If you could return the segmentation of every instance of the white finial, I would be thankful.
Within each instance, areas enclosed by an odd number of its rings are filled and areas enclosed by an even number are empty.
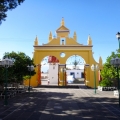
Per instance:
[[[62,16],[61,26],[64,26],[64,18]]]

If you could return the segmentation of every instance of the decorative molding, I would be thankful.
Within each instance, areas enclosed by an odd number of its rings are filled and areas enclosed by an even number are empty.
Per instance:
[[[69,46],[63,45],[61,46],[34,46],[34,50],[56,50],[54,51],[59,50],[92,50],[92,46],[79,46],[81,45]]]

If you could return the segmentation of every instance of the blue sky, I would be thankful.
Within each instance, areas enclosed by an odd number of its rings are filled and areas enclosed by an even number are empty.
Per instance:
[[[118,41],[116,37],[116,33],[120,30],[120,0],[34,0],[36,1],[28,0],[24,0],[26,1],[15,9],[7,13],[8,17],[7,16],[6,21],[1,24],[0,29],[0,58],[3,58],[2,57],[5,52],[10,52],[12,51],[19,52],[17,51],[24,52],[31,57],[32,57],[33,47],[35,37],[38,36],[40,46],[43,43],[47,43],[48,41],[49,32],[52,31],[53,35],[55,35],[55,31],[59,26],[60,28],[60,23],[63,16],[65,21],[65,26],[70,29],[70,36],[72,37],[75,30],[77,34],[77,41],[82,44],[87,44],[87,40],[89,33],[92,39],[93,45],[94,58],[98,63],[99,56],[102,56],[103,60],[104,63],[106,59],[109,55],[110,55],[112,51],[116,51],[117,48],[118,50]]]

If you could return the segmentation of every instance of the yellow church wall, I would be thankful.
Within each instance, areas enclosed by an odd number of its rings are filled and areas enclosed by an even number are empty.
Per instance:
[[[48,43],[44,45],[60,45],[60,38],[56,38],[58,39],[54,38]]]
[[[38,70],[36,66],[35,70],[36,74],[33,76],[31,76],[31,86],[35,87],[38,86],[38,85],[37,76],[38,78],[37,74],[38,73],[37,70]]]
[[[37,77],[37,68],[35,68],[36,73],[33,77],[32,75],[30,81],[30,86],[34,87],[38,86]],[[25,86],[29,86],[29,79],[23,81],[25,82],[23,83]]]
[[[34,60],[34,64],[37,66],[34,68],[36,73],[34,76],[31,76],[30,85],[33,87],[39,86],[38,85],[37,79],[38,75],[37,77],[38,72],[38,69],[37,64],[39,64],[39,62],[37,62],[38,56],[36,56],[40,53],[36,51],[33,52],[34,59],[32,60]],[[29,80],[24,80],[24,85],[29,85]]]
[[[80,56],[85,60],[86,64],[89,64],[90,65],[87,69],[87,80],[90,82],[84,83],[88,85],[86,86],[93,87],[94,87],[94,73],[91,69],[91,65],[94,64],[98,64],[99,65],[93,58],[92,53],[92,51],[82,50],[84,51],[78,51],[80,50],[76,51],[67,51],[67,50],[63,52],[67,55],[63,58],[60,57],[60,53],[63,51],[60,50],[56,51],[52,50],[54,51],[48,50],[49,51],[44,50],[46,51],[36,51],[36,55],[34,55],[35,61],[36,64],[40,64],[44,57],[45,58],[47,56],[55,56],[60,62],[60,64],[65,64],[67,60],[70,56],[75,55],[75,54]],[[37,74],[31,78],[31,85],[35,87],[36,85],[37,87]],[[98,71],[96,71],[96,85],[97,85],[99,84],[98,79]],[[36,73],[37,71],[37,66],[35,69]],[[61,77],[60,77],[61,79],[63,78]]]
[[[24,80],[24,83],[22,83],[26,86],[30,85],[29,84],[29,80]]]
[[[68,37],[69,35],[69,33],[68,32],[60,33],[62,32],[56,34],[58,35],[56,36],[61,37]]]
[[[89,62],[90,65],[87,69],[87,80],[89,80],[89,82],[87,82],[87,85],[93,87],[94,87],[95,78],[94,77],[94,71],[91,70],[91,68],[92,64],[100,66],[98,65],[100,64],[96,62],[93,56],[93,52],[91,51],[89,51],[89,56],[88,54]],[[96,86],[98,86],[99,85],[98,74],[99,69],[95,71],[96,73]]]
[[[76,42],[73,38],[70,38],[66,37],[66,44],[69,45],[80,45],[80,44]]]
[[[60,45],[60,41],[61,43],[60,38],[65,38],[65,45],[80,45],[80,44],[76,42],[73,38],[65,37],[57,37],[59,38],[54,38],[48,43],[43,45]]]
[[[31,76],[30,82],[30,86],[34,87],[38,86],[37,78],[37,74],[33,75],[35,76]],[[29,86],[29,79],[23,81],[25,82],[23,83],[25,86]],[[37,71],[37,69],[35,68],[36,73]]]
[[[63,51],[59,50],[53,51],[55,50],[36,50],[36,57],[34,57],[36,61],[35,62],[36,64],[40,64],[44,57],[45,58],[47,56],[54,56],[59,60],[60,64],[65,64],[67,60],[70,56],[75,55],[75,54],[80,56],[85,60],[86,64],[89,64],[90,65],[87,69],[87,80],[90,81],[86,84],[90,87],[94,87],[94,73],[91,69],[91,65],[93,64],[98,64],[93,58],[92,54],[92,50],[74,50],[68,51],[70,50],[63,50]],[[37,75],[36,77],[34,76],[31,78],[34,79],[33,82],[30,83],[34,86],[36,86],[37,83],[34,82],[38,80],[34,80],[37,79]],[[63,52],[64,51],[64,52],[66,55],[64,58],[60,57],[60,53]],[[99,83],[97,77],[98,79],[98,74],[97,74],[96,75],[96,85],[100,84]],[[61,79],[63,78],[61,77],[60,77]],[[37,73],[37,68],[36,71]],[[97,70],[96,72],[97,73]]]
[[[67,59],[71,56],[76,54],[77,55],[81,56],[86,62],[87,64],[88,62],[88,55],[89,51],[82,50],[84,51],[75,50],[71,51],[73,50],[69,51],[71,50],[65,50],[61,51],[63,50],[55,50],[57,51],[53,50],[40,50],[42,51],[38,50],[37,52],[36,50],[36,57],[34,54],[35,62],[35,63],[39,64],[39,62],[40,64],[44,57],[45,58],[47,56],[55,56],[58,60],[59,58],[60,64],[65,64]],[[60,57],[60,53],[62,53],[64,51],[65,55],[66,53],[66,56],[64,58]]]
[[[37,66],[35,69],[36,74],[33,76],[31,76],[30,82],[30,86],[34,87],[38,86],[37,76],[38,78],[37,73],[38,73],[37,70]],[[25,86],[29,86],[29,78],[28,80],[24,80],[24,84]]]

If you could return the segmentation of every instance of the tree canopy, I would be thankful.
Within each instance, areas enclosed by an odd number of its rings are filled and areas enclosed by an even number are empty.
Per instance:
[[[26,0],[0,0],[0,23],[1,25],[2,21],[5,21],[7,16],[7,11],[9,10],[13,10],[14,9],[19,5],[25,1]]]
[[[5,53],[4,57],[3,58],[7,57],[14,58],[15,60],[14,64],[13,66],[8,68],[8,82],[10,83],[14,83],[12,82],[16,83],[20,83],[23,82],[24,77],[25,78],[29,78],[24,76],[30,76],[30,72],[28,70],[27,66],[29,65],[33,65],[35,66],[33,62],[33,60],[31,60],[31,58],[24,53],[22,52],[15,53],[17,52],[12,52],[10,53]],[[1,74],[0,77],[0,83],[2,84],[4,80],[5,74],[5,69],[2,67],[0,67],[0,72],[4,74]],[[31,76],[35,74],[35,70],[33,71],[31,71]]]
[[[117,52],[118,53],[112,52],[110,56],[107,57],[106,61],[103,66],[103,68],[101,72],[102,81],[100,82],[103,83],[104,82],[105,84],[105,80],[108,81],[108,79],[111,83],[111,79],[114,83],[117,77],[117,72],[115,67],[110,64],[110,60],[113,58],[117,57],[117,55],[120,59],[120,55],[119,52],[120,54],[119,50],[116,50]]]

